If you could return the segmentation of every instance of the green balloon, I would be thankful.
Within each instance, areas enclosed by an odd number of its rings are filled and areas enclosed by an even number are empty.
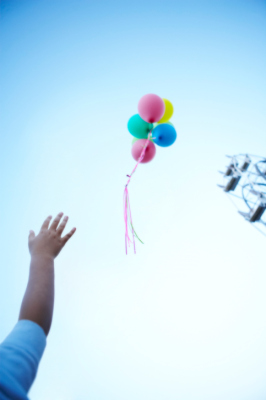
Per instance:
[[[129,119],[128,124],[128,129],[131,134],[136,138],[140,139],[144,139],[148,137],[148,133],[153,129],[153,124],[145,121],[137,114],[135,114]]]
[[[168,124],[174,127],[173,123],[169,121],[168,121],[164,123],[167,124]],[[153,129],[154,129],[159,125],[161,124],[157,123],[154,123]]]
[[[141,139],[134,137],[132,141],[132,145],[137,141]],[[152,138],[148,139],[152,142],[153,142],[153,139]]]

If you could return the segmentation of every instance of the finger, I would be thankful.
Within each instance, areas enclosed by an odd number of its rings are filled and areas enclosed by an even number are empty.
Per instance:
[[[76,228],[73,228],[69,233],[65,235],[62,239],[64,243],[65,245],[67,241],[72,237],[76,230]]]
[[[30,230],[29,233],[29,237],[28,238],[29,242],[33,240],[35,238],[35,234],[33,230]]]
[[[43,223],[41,227],[41,230],[46,229],[48,229],[50,221],[51,221],[52,217],[53,216],[48,216]]]
[[[62,233],[66,225],[69,218],[68,216],[65,216],[59,226],[57,230],[57,233],[61,236]]]
[[[63,215],[63,214],[61,211],[55,218],[51,225],[50,229],[52,230],[56,230],[61,219]]]

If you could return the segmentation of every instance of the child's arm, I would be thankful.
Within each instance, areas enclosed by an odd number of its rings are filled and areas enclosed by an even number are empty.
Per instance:
[[[74,228],[65,236],[61,237],[63,231],[67,223],[68,217],[64,217],[60,224],[63,213],[59,213],[49,228],[52,217],[50,216],[45,220],[37,237],[34,232],[30,230],[29,239],[29,249],[31,256],[30,271],[28,283],[21,307],[19,320],[29,320],[38,324],[44,331],[47,336],[50,329],[53,314],[54,296],[54,260],[66,243],[75,232],[76,228]]]

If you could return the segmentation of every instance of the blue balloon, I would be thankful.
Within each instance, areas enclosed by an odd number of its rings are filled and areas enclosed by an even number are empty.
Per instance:
[[[172,125],[165,123],[163,124],[158,124],[154,130],[152,132],[152,136],[154,143],[162,147],[167,147],[172,145],[175,141],[177,137],[177,134],[175,129]]]

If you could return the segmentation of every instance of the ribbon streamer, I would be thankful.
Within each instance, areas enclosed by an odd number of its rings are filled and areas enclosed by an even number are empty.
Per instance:
[[[139,238],[134,229],[133,225],[130,205],[128,187],[129,184],[133,174],[136,170],[139,164],[143,160],[146,150],[147,147],[152,134],[152,131],[150,131],[140,156],[135,166],[130,175],[127,175],[128,179],[128,180],[125,186],[124,192],[124,196],[123,200],[124,204],[124,211],[125,233],[125,250],[127,255],[128,246],[129,248],[131,243],[133,243],[134,251],[135,255],[136,253],[135,237],[142,243],[143,243]],[[130,238],[130,230],[132,231],[131,232],[132,238]],[[131,229],[128,229],[130,224]]]

